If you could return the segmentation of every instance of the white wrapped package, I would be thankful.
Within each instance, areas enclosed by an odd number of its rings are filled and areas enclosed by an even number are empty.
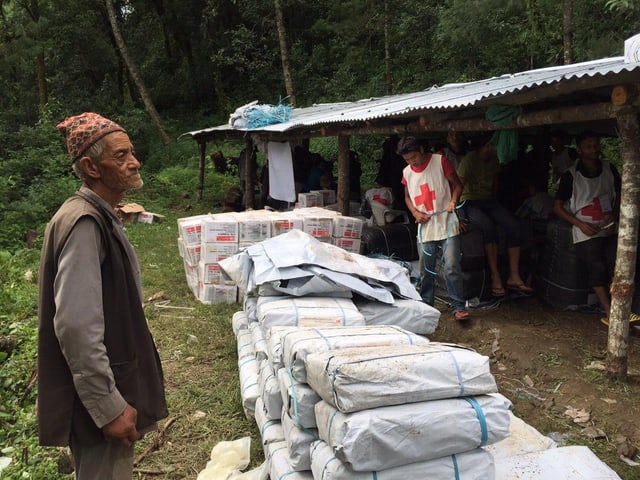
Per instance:
[[[256,358],[259,362],[268,358],[267,349],[267,345],[263,329],[260,324],[255,322],[250,325],[249,329],[251,333],[251,337],[254,350]]]
[[[317,429],[313,428],[309,429],[305,428],[300,428],[283,408],[282,415],[282,426],[290,458],[290,463],[294,470],[310,470],[311,466],[310,457],[310,447],[313,442],[319,439]]]
[[[258,288],[258,296],[307,296],[305,295],[340,297],[351,298],[352,294],[351,290],[344,286],[336,284],[329,279],[320,277],[315,275],[282,280],[277,280],[261,284]]]
[[[314,479],[331,480],[416,480],[420,479],[433,480],[495,480],[495,473],[492,455],[481,449],[477,449],[462,453],[422,462],[418,462],[373,472],[354,472],[334,456],[333,451],[324,441],[320,440],[311,445],[311,468]],[[514,476],[508,480],[514,480]]]
[[[252,342],[251,333],[248,329],[244,329],[239,331],[236,339],[237,341],[237,346],[238,358],[240,359],[248,357],[255,358],[255,353]]]
[[[292,467],[287,447],[286,442],[278,442],[267,445],[266,450],[266,455],[267,460],[270,464],[270,480],[315,480],[310,470],[302,471],[297,471]]]
[[[467,451],[502,440],[509,435],[509,415],[510,401],[500,394],[491,394],[472,397],[445,399],[382,407],[346,414],[340,412],[326,402],[319,402],[316,406],[316,414],[319,436],[333,449],[335,456],[354,471],[371,471],[382,470],[406,464],[429,460]]]
[[[489,366],[489,358],[462,346],[432,342],[426,345],[410,345],[372,348],[355,348],[309,354],[305,360],[308,384],[326,401],[342,412],[352,412],[389,405],[497,392],[497,387]]]
[[[238,360],[240,385],[243,409],[248,419],[254,416],[255,406],[256,400],[260,395],[258,383],[258,363],[254,357],[245,357]]]
[[[337,327],[310,329],[300,329],[288,332],[281,336],[283,355],[283,363],[285,367],[290,368],[293,377],[297,382],[307,383],[304,361],[309,354],[347,348],[366,347],[377,347],[399,345],[428,345],[429,340],[399,327],[391,326],[366,326],[364,327]]]
[[[297,425],[303,428],[316,428],[315,404],[321,400],[317,393],[308,385],[303,383],[295,382],[288,371],[284,367],[277,372],[283,403],[283,409],[286,410]]]
[[[238,311],[233,314],[232,319],[232,329],[235,335],[237,336],[240,330],[249,329],[249,321],[246,312],[242,311]]]
[[[542,434],[533,427],[516,416],[511,411],[510,416],[510,428],[509,435],[506,439],[484,447],[483,448],[492,454],[496,458],[510,457],[516,455],[541,451],[557,447],[556,442],[550,438]]]
[[[268,356],[273,368],[276,373],[283,366],[282,361],[282,349],[281,338],[284,333],[298,329],[300,327],[292,327],[274,326],[265,330],[266,334]]]
[[[324,297],[259,297],[256,311],[258,320],[263,327],[270,327],[276,325],[286,326],[307,327],[354,326],[364,326],[364,317],[357,309],[351,299]]]
[[[268,418],[261,398],[260,397],[256,400],[255,411],[255,420],[261,436],[263,447],[271,443],[284,441],[285,439],[281,421]]]
[[[555,448],[542,451],[502,458],[495,457],[496,475],[496,480],[618,480],[621,478],[608,465],[603,462],[586,446],[569,446],[565,447]]]
[[[356,306],[360,312],[364,315],[366,325],[395,325],[417,334],[426,335],[432,334],[437,328],[441,314],[439,310],[419,300],[407,299],[395,299],[394,304],[389,304],[368,300],[359,300],[355,301]]]
[[[268,359],[261,361],[258,377],[258,382],[262,400],[266,413],[267,419],[280,419],[283,403],[279,383],[272,366]]]

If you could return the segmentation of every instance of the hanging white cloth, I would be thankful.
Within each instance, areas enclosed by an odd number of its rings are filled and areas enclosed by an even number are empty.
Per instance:
[[[296,198],[293,171],[293,164],[290,146],[288,142],[269,142],[267,150],[269,173],[269,194],[273,199],[290,202],[295,202]]]

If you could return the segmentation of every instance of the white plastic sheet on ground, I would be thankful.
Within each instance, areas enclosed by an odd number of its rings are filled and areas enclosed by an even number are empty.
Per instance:
[[[433,333],[437,328],[441,314],[440,311],[422,301],[410,299],[396,299],[393,304],[385,304],[380,302],[369,300],[356,299],[354,302],[359,311],[364,315],[366,325],[395,325],[415,333],[423,335],[428,335]]]
[[[265,464],[255,469],[248,472],[241,472],[250,464],[250,437],[245,437],[234,441],[226,441],[220,442],[213,447],[210,458],[205,468],[198,475],[196,480],[267,480],[268,470]]]
[[[310,461],[310,445],[319,438],[317,429],[313,428],[300,428],[290,416],[287,411],[283,409],[282,414],[282,426],[289,454],[291,467],[296,470],[310,470],[311,466]]]
[[[283,401],[283,407],[289,414],[296,424],[304,428],[316,428],[315,404],[321,400],[317,393],[307,384],[296,382],[285,368],[281,368],[277,374]]]
[[[319,435],[333,450],[336,457],[355,471],[368,471],[381,470],[467,451],[502,440],[508,436],[511,402],[500,394],[427,401],[372,409],[346,414],[340,412],[326,402],[319,402],[315,408]]]
[[[270,480],[315,480],[311,472],[312,471],[297,471],[292,467],[287,447],[286,442],[278,442],[267,445],[267,456],[270,467]]]
[[[607,465],[603,462],[586,446],[570,446],[549,449],[543,451],[508,457],[495,457],[496,473],[496,480],[620,480],[619,476]]]
[[[307,382],[322,398],[342,412],[351,412],[389,405],[497,392],[497,386],[489,366],[489,358],[469,349],[456,345],[432,342],[426,345],[411,345],[375,348],[354,348],[309,354],[305,360]]]
[[[463,453],[422,462],[414,463],[372,472],[354,472],[334,456],[333,450],[322,440],[311,445],[311,468],[314,479],[329,480],[423,480],[495,480],[495,473],[492,455],[480,448]],[[513,476],[508,480],[514,480]]]
[[[351,299],[327,297],[259,297],[257,305],[257,315],[259,323],[266,328],[274,326],[319,327],[342,326],[364,326],[364,317],[355,306]]]
[[[304,361],[309,354],[358,347],[378,347],[397,345],[427,345],[430,341],[424,337],[420,336],[396,326],[365,326],[363,327],[343,327],[300,329],[289,331],[281,336],[284,366],[290,369],[293,377],[297,382],[307,383]]]
[[[542,434],[533,427],[516,416],[511,411],[510,418],[509,436],[505,439],[482,448],[493,454],[495,458],[502,457],[506,457],[545,450],[558,447],[556,442],[550,438]]]

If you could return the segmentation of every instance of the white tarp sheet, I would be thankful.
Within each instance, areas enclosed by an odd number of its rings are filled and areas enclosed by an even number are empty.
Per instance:
[[[346,414],[340,412],[326,402],[319,402],[315,408],[319,435],[333,450],[336,457],[355,471],[368,471],[383,470],[398,466],[437,458],[467,451],[502,440],[508,436],[511,402],[499,393],[469,397],[437,400],[382,407]]]
[[[293,378],[302,384],[307,382],[304,361],[309,354],[347,348],[364,347],[377,347],[397,345],[427,345],[430,341],[424,337],[420,336],[396,326],[365,326],[363,327],[341,327],[302,329],[290,331],[281,336],[284,366],[290,368]]]
[[[287,411],[292,419],[301,427],[306,428],[316,428],[315,404],[321,400],[317,393],[307,384],[296,382],[285,368],[281,368],[277,374],[283,401],[283,409]]]
[[[603,462],[586,446],[567,446],[526,454],[500,458],[495,457],[496,473],[496,480],[621,480],[619,476],[607,465]]]
[[[307,233],[295,229],[288,232],[252,245],[235,255],[219,261],[221,267],[238,285],[242,289],[250,294],[257,290],[257,286],[267,283],[285,280],[300,279],[298,288],[302,288],[305,280],[317,276],[327,282],[339,285],[341,289],[347,288],[368,298],[391,304],[394,300],[392,293],[399,297],[420,300],[419,294],[411,283],[406,269],[394,262],[386,259],[372,258],[348,252],[341,248],[327,243],[323,243]]]
[[[326,401],[342,412],[351,412],[389,405],[497,392],[497,386],[489,366],[489,358],[469,349],[456,345],[433,342],[426,345],[411,345],[375,348],[355,348],[316,353],[306,356],[305,363],[308,384]]]
[[[260,325],[266,328],[274,326],[319,327],[344,326],[364,326],[364,317],[355,306],[351,299],[326,297],[277,297],[259,297],[257,307],[257,315]]]
[[[510,418],[510,426],[509,437],[493,444],[483,447],[486,450],[493,454],[495,458],[502,457],[507,457],[545,450],[558,447],[556,442],[550,438],[542,434],[533,427],[516,416],[511,411]]]
[[[463,453],[423,462],[414,463],[374,472],[355,472],[350,469],[334,456],[333,451],[324,441],[318,441],[311,445],[311,468],[314,479],[323,480],[451,480],[495,480],[495,473],[492,455],[480,448]],[[514,476],[508,480],[514,480]]]

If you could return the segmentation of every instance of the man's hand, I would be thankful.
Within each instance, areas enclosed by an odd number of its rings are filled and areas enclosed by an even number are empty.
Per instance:
[[[108,441],[118,441],[127,446],[131,445],[141,437],[136,428],[137,410],[128,404],[124,411],[114,420],[102,427],[103,433]]]
[[[416,210],[414,216],[416,220],[416,222],[420,224],[424,224],[428,222],[431,217],[431,215]]]
[[[591,224],[585,222],[581,222],[578,226],[582,232],[583,233],[587,236],[591,237],[592,236],[599,232],[599,228],[596,227]]]

